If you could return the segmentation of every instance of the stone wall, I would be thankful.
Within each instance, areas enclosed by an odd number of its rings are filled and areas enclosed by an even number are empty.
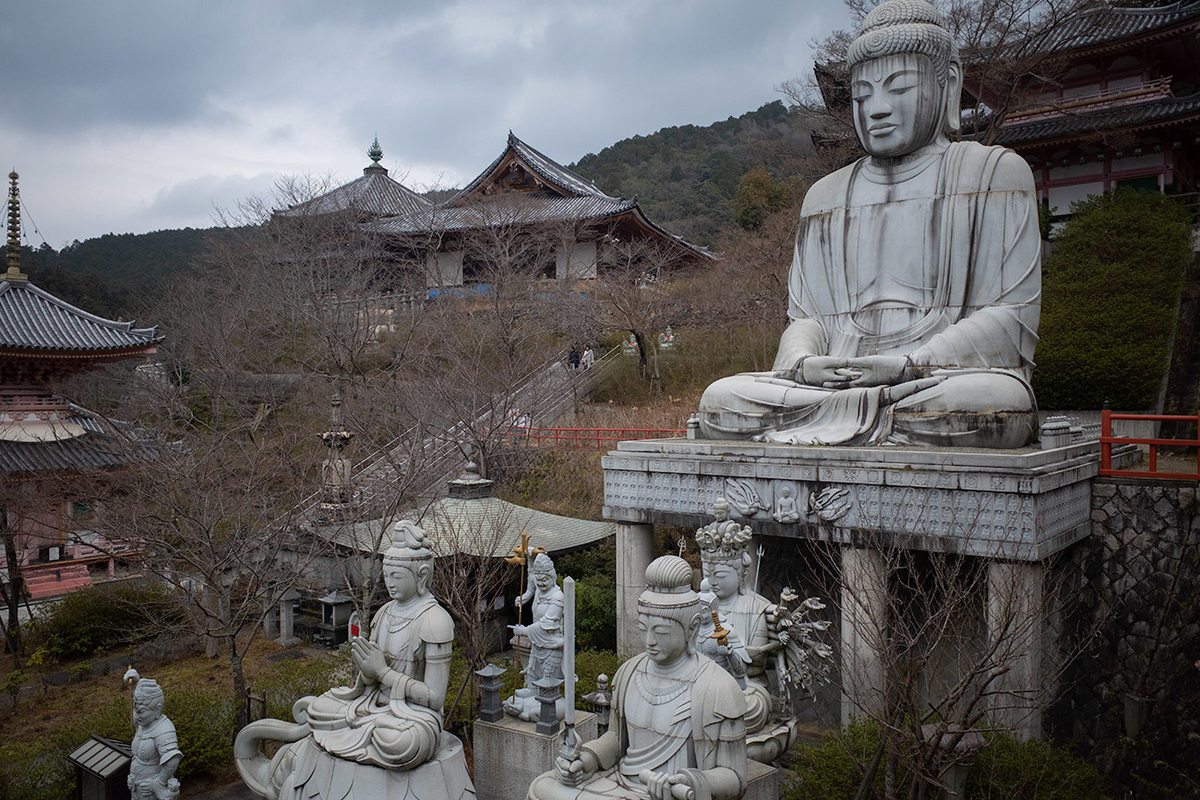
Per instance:
[[[1093,486],[1092,535],[1072,548],[1061,566],[1068,569],[1078,605],[1066,623],[1070,634],[1065,639],[1087,644],[1066,669],[1062,697],[1050,711],[1048,722],[1055,739],[1073,742],[1080,753],[1113,779],[1118,796],[1167,797],[1200,795],[1200,515],[1195,483],[1097,478]]]

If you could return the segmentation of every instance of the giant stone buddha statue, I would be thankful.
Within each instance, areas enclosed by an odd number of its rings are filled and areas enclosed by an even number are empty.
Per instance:
[[[1037,412],[1030,383],[1040,306],[1040,239],[1032,173],[1023,159],[1008,149],[950,140],[959,128],[962,69],[955,46],[938,12],[924,0],[887,0],[865,16],[861,33],[848,50],[854,127],[867,156],[813,184],[803,203],[789,280],[789,319],[771,372],[742,374],[719,380],[707,389],[700,402],[700,429],[705,437],[816,445],[904,444],[1015,448],[1033,441]]]

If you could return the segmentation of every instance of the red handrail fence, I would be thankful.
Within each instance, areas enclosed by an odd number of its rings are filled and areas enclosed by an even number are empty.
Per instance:
[[[1112,435],[1112,422],[1123,420],[1169,422],[1190,422],[1200,431],[1200,415],[1117,414],[1106,408],[1101,411],[1101,461],[1099,475],[1104,476],[1143,477],[1163,479],[1200,481],[1200,438],[1174,439],[1120,437]],[[1196,471],[1192,473],[1170,472],[1157,472],[1159,446],[1196,448]],[[1148,446],[1148,470],[1121,470],[1112,468],[1112,448],[1113,444],[1135,444]]]

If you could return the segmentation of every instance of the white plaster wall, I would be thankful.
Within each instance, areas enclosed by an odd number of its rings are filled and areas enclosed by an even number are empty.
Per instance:
[[[458,286],[463,284],[463,254],[459,252],[432,252],[428,254],[426,263],[427,283],[428,287],[451,286]]]
[[[587,242],[577,242],[569,246],[559,247],[556,251],[556,277],[560,279],[587,279],[596,277],[597,247],[595,240]]]
[[[1152,167],[1161,167],[1164,162],[1164,153],[1151,153],[1136,157],[1128,157],[1120,159],[1114,159],[1112,162],[1112,171],[1124,171],[1134,169],[1142,169]]]
[[[1103,182],[1095,182],[1057,187],[1050,187],[1049,192],[1049,204],[1052,209],[1057,209],[1055,213],[1062,214],[1070,212],[1071,203],[1084,199],[1090,195],[1098,195],[1103,193],[1104,189]]]

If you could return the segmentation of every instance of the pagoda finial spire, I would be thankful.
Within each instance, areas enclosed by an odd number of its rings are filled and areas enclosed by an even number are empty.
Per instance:
[[[25,281],[29,278],[20,271],[20,210],[19,193],[17,181],[19,176],[14,170],[9,173],[10,185],[8,201],[8,232],[6,253],[7,261],[7,272],[4,277],[7,281]]]
[[[383,153],[376,134],[373,142],[367,152],[367,154],[371,160],[377,164],[383,158]]]

